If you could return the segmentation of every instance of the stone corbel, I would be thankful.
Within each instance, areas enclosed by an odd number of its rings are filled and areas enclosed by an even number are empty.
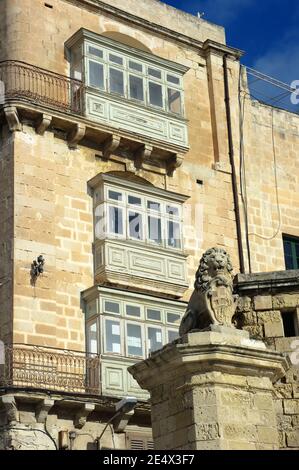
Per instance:
[[[135,164],[136,169],[141,169],[145,161],[150,158],[151,155],[154,147],[148,144],[144,144],[136,151],[134,156]]]
[[[181,166],[184,160],[184,156],[181,154],[175,154],[174,156],[170,158],[167,162],[167,172],[168,176],[173,176],[175,170]]]
[[[42,400],[41,401],[37,406],[35,412],[37,423],[45,423],[46,421],[47,416],[50,410],[54,405],[54,400],[47,398]]]
[[[18,422],[19,420],[19,414],[16,403],[15,398],[13,395],[4,395],[0,397],[0,402],[4,408],[5,410],[6,415],[8,424],[12,424]]]
[[[42,116],[37,120],[35,128],[36,129],[36,133],[42,136],[43,136],[45,132],[49,127],[51,123],[53,117],[47,114],[42,114]]]
[[[134,156],[135,161],[135,165],[136,169],[141,169],[145,161],[150,158],[151,154],[152,154],[153,148],[152,146],[148,144],[144,144],[137,150]]]
[[[104,142],[103,147],[103,158],[106,160],[108,160],[115,150],[119,147],[120,143],[121,137],[115,134],[113,134]]]
[[[116,417],[113,421],[113,427],[115,432],[118,433],[124,432],[125,429],[129,421],[132,417],[134,414],[134,410],[135,409],[131,410],[126,413],[122,413]]]
[[[18,116],[18,112],[16,107],[12,106],[7,106],[9,107],[4,107],[4,112],[9,129],[12,132],[17,131],[21,131],[21,124]]]
[[[78,123],[74,125],[74,126],[69,133],[67,137],[69,147],[73,149],[77,148],[78,143],[84,138],[86,131],[86,127],[84,124]]]
[[[125,162],[125,168],[127,172],[135,173],[136,169],[135,164],[135,162],[129,159],[126,159]]]
[[[75,419],[75,423],[74,423],[76,428],[81,429],[86,424],[87,418],[89,415],[89,414],[93,412],[95,408],[95,405],[91,403],[85,403],[80,409],[77,413]]]

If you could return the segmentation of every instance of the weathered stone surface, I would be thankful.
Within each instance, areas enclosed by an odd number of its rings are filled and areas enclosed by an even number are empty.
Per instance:
[[[267,361],[273,353],[263,349],[258,343],[238,334],[234,335],[224,331],[221,337],[218,332],[191,332],[178,342],[155,353],[147,360],[133,366],[129,370],[140,384],[153,392],[159,383],[165,391],[162,403],[152,402],[154,438],[157,435],[156,448],[205,449],[210,440],[212,448],[219,449],[257,448],[262,443],[276,450],[279,445],[278,431],[273,396],[273,387],[270,378],[274,371],[272,359],[267,365],[271,368],[265,373]],[[204,365],[210,364],[201,351],[213,350],[225,344],[225,354],[227,359],[231,346],[231,360],[238,359],[238,376],[233,368],[228,368],[222,360],[205,370]],[[185,410],[178,413],[169,406],[174,398],[173,392],[174,376],[165,374],[175,363],[176,379],[181,376],[185,377],[185,385],[180,387],[180,392],[184,395],[183,402]],[[285,363],[284,356],[274,354],[279,360]],[[181,355],[183,360],[177,359]]]
[[[258,434],[258,439],[260,443],[265,444],[270,444],[274,445],[274,446],[278,444],[278,436],[277,429],[273,427],[273,428],[265,426],[258,426],[257,430]]]
[[[286,295],[281,295],[273,297],[273,307],[274,309],[287,308],[294,308],[298,306],[299,302],[299,298],[298,294],[284,294]]]
[[[299,448],[299,427],[297,427],[291,432],[287,432],[286,434],[286,438],[288,447],[293,448]]]
[[[272,308],[272,297],[270,296],[257,296],[255,297],[254,298],[254,308],[256,311],[263,310],[271,310]]]
[[[280,384],[282,385],[277,385],[275,388],[276,396],[279,398],[292,398],[293,394],[293,386],[290,384]]]
[[[288,431],[292,430],[292,417],[290,416],[282,415],[278,415],[277,418],[277,423],[279,431]]]
[[[266,336],[270,338],[275,337],[282,337],[284,334],[283,326],[282,321],[280,321],[272,322],[274,321],[270,322],[264,323],[264,331]]]
[[[263,331],[263,327],[260,325],[254,325],[252,326],[244,326],[243,329],[249,332],[251,338],[258,339],[263,339],[264,335]]]
[[[219,428],[219,424],[217,423],[211,424],[207,423],[201,424],[196,423],[194,428],[193,426],[189,431],[188,438],[189,439],[194,437],[192,436],[195,436],[195,440],[204,441],[215,440],[219,438],[220,437]]]
[[[285,414],[290,415],[299,414],[299,401],[294,399],[288,399],[283,401],[283,405]]]
[[[230,425],[225,425],[222,427],[222,431],[225,438],[231,441],[236,440],[234,441],[256,442],[256,426],[252,425],[248,425],[242,424],[244,425],[236,424],[228,424]]]

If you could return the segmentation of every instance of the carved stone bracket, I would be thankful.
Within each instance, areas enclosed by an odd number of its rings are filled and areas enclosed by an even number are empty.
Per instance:
[[[51,123],[53,117],[47,114],[42,114],[41,118],[37,120],[35,130],[36,128],[36,133],[42,136],[49,127]]]
[[[86,126],[80,123],[77,123],[72,129],[69,133],[67,138],[69,147],[74,149],[76,148],[78,143],[84,138],[86,131]]]
[[[121,137],[115,134],[113,134],[104,142],[103,147],[103,158],[107,160],[108,160],[112,153],[119,147],[120,143]]]
[[[129,421],[132,417],[134,414],[134,409],[126,413],[122,413],[116,417],[113,421],[113,427],[115,432],[119,433],[124,432],[125,429]]]
[[[167,162],[167,172],[168,176],[173,176],[175,170],[181,166],[184,160],[184,156],[181,154],[175,154],[174,156],[170,158]]]
[[[91,403],[85,403],[80,409],[77,413],[75,419],[75,427],[79,429],[83,428],[83,427],[86,423],[87,418],[90,413],[94,411],[95,407],[95,405]]]
[[[18,422],[19,420],[19,414],[16,403],[15,398],[13,395],[5,395],[0,397],[0,402],[4,408],[5,410],[7,420],[8,424],[12,424]]]
[[[38,423],[45,423],[46,421],[47,416],[50,410],[54,405],[54,400],[46,398],[47,399],[43,399],[37,406],[35,411],[37,422]]]
[[[9,106],[4,108],[4,112],[9,129],[12,132],[17,131],[21,131],[22,127],[18,116],[18,112],[16,107],[12,106]]]
[[[125,161],[125,168],[127,172],[135,173],[136,172],[136,168],[135,163],[133,160],[127,159]]]
[[[135,164],[136,169],[141,169],[143,164],[146,160],[150,158],[151,155],[154,147],[148,144],[144,144],[136,151],[134,156]]]

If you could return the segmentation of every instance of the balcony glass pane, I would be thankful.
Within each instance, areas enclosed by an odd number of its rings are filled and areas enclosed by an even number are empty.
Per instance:
[[[110,68],[110,91],[117,94],[124,95],[124,75],[122,71],[112,68]]]
[[[161,219],[156,217],[148,216],[148,234],[149,240],[150,240],[158,244],[162,244],[162,234],[161,223]]]
[[[179,77],[173,75],[167,74],[167,81],[171,83],[179,85],[180,84],[180,80]]]
[[[83,63],[79,62],[75,64],[72,69],[73,71],[72,76],[77,80],[82,80],[82,64]]]
[[[149,75],[158,79],[161,79],[162,77],[161,71],[150,67],[148,69],[148,73]]]
[[[121,352],[121,341],[120,326],[120,322],[118,321],[106,320],[105,323],[106,348],[106,352],[108,352],[120,354]]]
[[[149,82],[149,96],[150,104],[156,106],[163,108],[163,100],[162,87],[160,84],[152,82]]]
[[[106,225],[106,220],[105,216],[104,205],[102,204],[98,206],[97,206],[95,210],[94,220],[95,226],[95,238],[100,239],[105,236],[107,228]]]
[[[154,351],[161,349],[163,345],[162,338],[162,330],[159,328],[148,327],[148,352],[149,354]]]
[[[128,322],[127,327],[127,342],[128,354],[130,355],[139,356],[143,356],[142,337],[141,330],[141,326],[134,324],[129,324]]]
[[[172,206],[168,205],[167,204],[166,209],[167,214],[177,217],[179,216],[179,208],[175,206]]]
[[[109,313],[120,314],[120,305],[118,302],[106,301],[105,301],[104,305],[104,309],[105,313]]]
[[[112,200],[118,201],[122,201],[122,193],[112,190],[109,190],[108,194],[108,198]]]
[[[89,60],[89,85],[97,88],[104,89],[104,68],[102,64]]]
[[[177,114],[181,114],[182,110],[181,101],[181,92],[175,89],[168,88],[168,107],[169,111],[170,111]]]
[[[132,238],[140,240],[143,239],[142,218],[142,214],[135,212],[129,211],[129,236]]]
[[[123,65],[123,58],[114,54],[109,54],[109,58],[110,62],[111,62],[115,63],[119,65]]]
[[[135,99],[140,101],[144,101],[144,100],[143,79],[139,77],[131,75],[129,75],[129,82],[130,98]]]
[[[180,248],[181,246],[180,233],[180,224],[176,222],[172,221],[168,221],[167,223],[168,241],[168,246],[175,248]]]
[[[95,354],[99,353],[98,352],[98,341],[97,328],[97,324],[96,322],[92,324],[87,326],[87,330],[88,346],[87,344],[88,349],[88,353]]]
[[[124,231],[123,224],[123,211],[120,207],[109,206],[109,232],[113,234],[122,235],[123,235]]]
[[[129,63],[129,67],[131,70],[135,70],[136,71],[141,72],[143,71],[143,67],[142,64],[130,60]]]
[[[99,58],[103,58],[103,51],[97,48],[90,46],[89,45],[89,49],[88,49],[90,54],[95,56]]]
[[[175,313],[167,312],[167,323],[171,323],[176,324],[180,322],[180,315]]]
[[[132,316],[137,318],[141,316],[141,311],[140,307],[132,305],[126,305],[126,313],[128,316]]]
[[[160,212],[161,208],[161,204],[157,202],[153,201],[147,201],[147,207],[150,211],[151,210],[155,211]]]
[[[157,321],[161,321],[161,312],[160,310],[152,309],[148,308],[150,309],[147,309],[147,319],[150,320]]]
[[[169,330],[168,331],[168,341],[169,343],[173,341],[179,337],[179,333],[177,331]]]
[[[131,205],[141,206],[142,203],[141,198],[135,196],[129,195],[128,198],[128,203]]]

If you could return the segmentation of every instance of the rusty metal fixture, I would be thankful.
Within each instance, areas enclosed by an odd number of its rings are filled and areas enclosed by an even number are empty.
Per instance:
[[[32,345],[14,344],[9,345],[5,344],[5,364],[0,366],[0,387],[10,387],[57,391],[81,394],[100,395],[100,363],[99,356],[67,350],[63,350]]]
[[[27,102],[30,101],[51,107],[65,112],[69,112],[83,115],[84,89],[84,85],[81,81],[52,72],[20,61],[2,61],[0,64],[0,83],[4,83],[5,102],[11,99],[23,100]]]

